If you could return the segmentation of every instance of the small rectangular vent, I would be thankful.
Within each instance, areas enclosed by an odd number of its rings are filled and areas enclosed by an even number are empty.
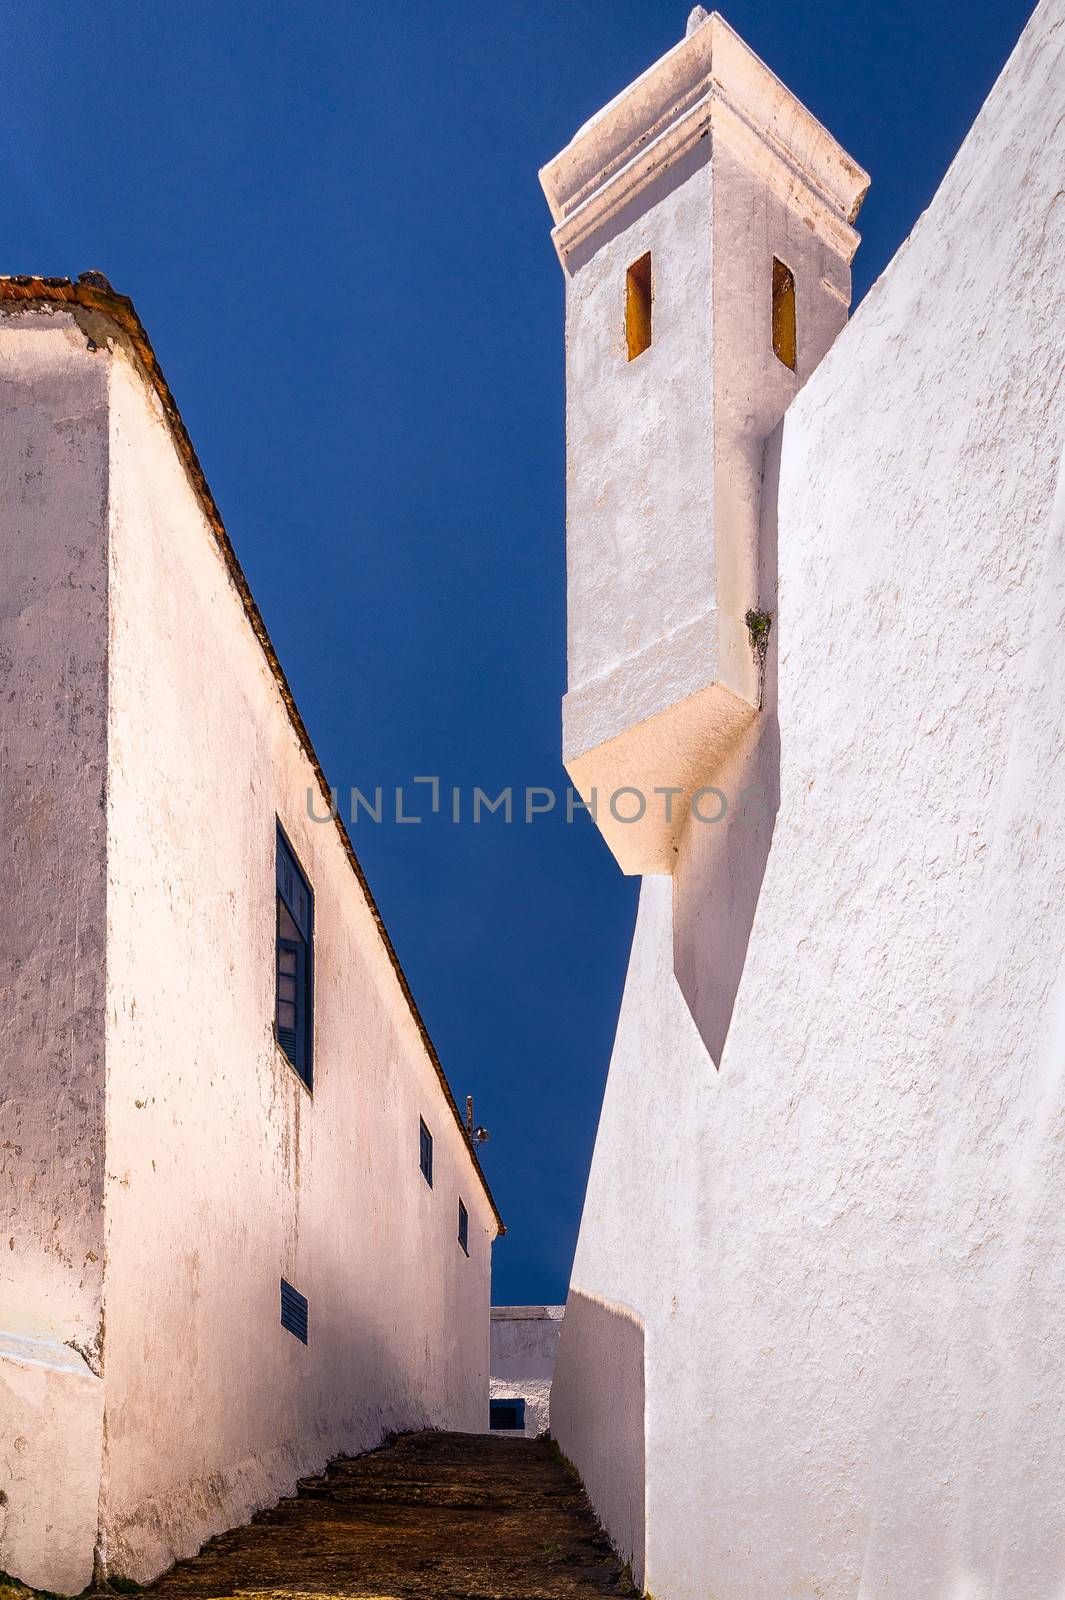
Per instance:
[[[468,1256],[469,1252],[468,1243],[468,1213],[463,1201],[459,1198],[458,1205],[458,1240],[463,1250]]]
[[[420,1132],[419,1163],[421,1172],[430,1188],[433,1184],[433,1138],[424,1121],[420,1118]]]
[[[308,1343],[308,1300],[283,1278],[280,1279],[280,1308],[281,1324],[285,1328],[304,1344]]]
[[[525,1398],[509,1398],[490,1401],[490,1430],[525,1431]]]

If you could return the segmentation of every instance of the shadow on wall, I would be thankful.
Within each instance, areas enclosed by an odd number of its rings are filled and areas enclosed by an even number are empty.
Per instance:
[[[597,1514],[623,1558],[630,1560],[636,1585],[642,1592],[645,1562],[644,1329],[642,1321],[627,1308],[571,1288],[567,1301],[552,1389],[552,1429],[563,1455],[580,1462],[583,1482]],[[589,1384],[587,1374],[595,1372],[597,1382]]]
[[[674,968],[677,981],[708,1052],[719,1069],[746,959],[780,803],[780,734],[777,713],[777,505],[783,424],[767,438],[763,454],[758,575],[759,608],[771,618],[765,644],[762,711],[732,748],[723,764],[707,779],[726,796],[728,811],[718,823],[688,823],[674,875]],[[706,796],[705,815],[714,816],[715,796]]]

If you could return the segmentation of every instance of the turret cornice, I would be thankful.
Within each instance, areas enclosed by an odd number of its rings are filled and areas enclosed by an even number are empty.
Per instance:
[[[749,166],[785,203],[798,210],[848,264],[860,241],[853,225],[870,182],[868,175],[718,14],[714,13],[581,128],[564,150],[541,170],[540,179],[556,225],[552,236],[562,263],[704,137],[720,141]]]

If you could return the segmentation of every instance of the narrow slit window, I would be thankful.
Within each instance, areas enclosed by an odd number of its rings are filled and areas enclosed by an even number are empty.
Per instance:
[[[632,360],[649,348],[652,342],[652,289],[651,256],[649,251],[629,267],[626,276],[626,327],[628,359]]]
[[[780,361],[792,371],[796,371],[797,349],[796,303],[794,278],[790,269],[775,256],[773,262],[772,293],[772,331],[774,352]]]
[[[313,1012],[312,1007],[313,968],[313,894],[278,823],[276,841],[275,1034],[278,1045],[308,1088],[312,1087]]]
[[[433,1138],[424,1121],[420,1118],[419,1129],[419,1163],[421,1172],[430,1189],[433,1184]]]
[[[458,1204],[458,1240],[464,1252],[469,1255],[468,1240],[468,1213],[464,1204],[460,1198]]]

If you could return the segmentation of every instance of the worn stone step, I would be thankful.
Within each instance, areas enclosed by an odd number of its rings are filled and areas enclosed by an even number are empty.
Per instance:
[[[590,1600],[594,1597],[634,1594],[627,1576],[595,1518],[581,1484],[548,1442],[431,1432],[404,1436],[365,1456],[335,1461],[326,1472],[300,1479],[296,1495],[259,1514],[248,1527],[230,1531],[211,1541],[196,1559],[180,1563],[148,1592],[159,1600],[416,1600]]]

